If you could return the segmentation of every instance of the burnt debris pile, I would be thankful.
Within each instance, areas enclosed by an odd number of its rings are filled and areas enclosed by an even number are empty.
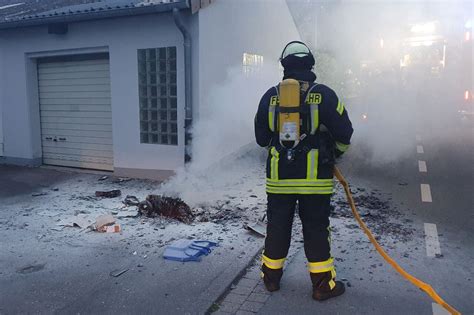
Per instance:
[[[363,220],[375,235],[377,239],[389,237],[395,240],[403,242],[407,242],[413,239],[414,229],[411,224],[411,220],[404,218],[404,214],[399,211],[395,205],[390,204],[389,200],[392,198],[385,199],[378,190],[373,190],[369,192],[361,188],[352,189],[353,197],[357,209]],[[340,192],[335,196],[331,213],[331,218],[347,218],[352,219],[353,217],[350,207],[347,202],[344,193]],[[348,224],[345,228],[356,229],[360,227],[356,224]]]
[[[162,216],[180,221],[181,222],[188,224],[192,223],[194,219],[194,216],[189,206],[185,202],[178,198],[175,198],[157,195],[148,195],[145,200],[138,204],[139,213],[144,216],[152,218]]]
[[[196,219],[200,222],[211,222],[217,224],[223,224],[241,222],[242,220],[246,220],[249,218],[244,214],[247,208],[243,208],[238,206],[234,207],[231,207],[228,202],[219,202],[214,206],[206,206],[197,209]]]

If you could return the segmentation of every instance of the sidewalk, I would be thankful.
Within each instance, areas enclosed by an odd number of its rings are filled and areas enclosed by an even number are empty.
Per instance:
[[[261,264],[261,257],[259,254],[251,265],[246,271],[243,277],[234,282],[224,297],[215,304],[211,310],[213,315],[234,314],[251,314],[258,313],[263,307],[272,294],[265,289],[261,276],[260,266]],[[303,246],[301,242],[295,242],[298,244],[291,248],[287,257],[287,262],[291,262],[297,253]],[[293,234],[293,238],[297,239],[297,235],[301,235],[301,225],[295,224]]]

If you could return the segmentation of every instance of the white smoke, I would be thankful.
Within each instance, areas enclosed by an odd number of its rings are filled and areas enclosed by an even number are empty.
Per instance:
[[[308,7],[307,2],[293,1],[293,6],[300,9],[299,16],[309,15],[318,16],[316,40],[305,38],[303,29],[302,39],[317,44],[313,47],[316,57],[315,72],[318,76],[318,82],[326,84],[333,88],[346,105],[355,130],[347,159],[373,166],[387,166],[404,160],[407,155],[414,154],[416,146],[416,135],[421,131],[439,139],[440,144],[455,140],[446,118],[456,114],[455,101],[458,96],[456,58],[457,37],[464,26],[465,12],[472,14],[472,4],[465,2],[388,2],[358,1],[333,3],[324,1],[313,1],[313,5]],[[255,145],[253,121],[260,98],[268,88],[276,84],[282,78],[276,59],[266,58],[265,67],[250,75],[243,73],[241,63],[228,68],[225,80],[209,88],[209,96],[200,107],[199,119],[194,122],[192,152],[193,160],[161,189],[168,194],[177,194],[192,204],[217,198],[226,192],[244,188],[243,182],[248,182],[247,187],[260,183],[254,178],[263,171],[262,157],[266,152]],[[400,75],[401,42],[407,35],[406,30],[411,24],[437,20],[442,34],[446,39],[448,52],[447,66],[442,75],[437,77],[425,72],[414,71],[409,78]],[[362,119],[362,115],[367,115],[367,119]]]
[[[199,120],[194,124],[193,133],[193,162],[190,166],[195,169],[203,169],[215,163],[243,146],[254,142],[254,117],[261,97],[269,88],[277,83],[280,76],[276,63],[272,66],[266,66],[253,73],[247,74],[243,72],[242,65],[231,67],[228,71],[226,80],[219,85],[211,87],[212,92],[202,108]]]
[[[218,85],[210,87],[211,91],[200,113],[200,119],[195,122],[192,131],[193,138],[192,147],[192,161],[185,168],[178,171],[177,175],[162,187],[162,193],[180,196],[190,205],[194,205],[211,202],[219,199],[230,190],[243,189],[247,189],[263,183],[263,179],[258,179],[257,174],[263,172],[262,160],[266,152],[255,143],[254,132],[254,119],[260,99],[269,88],[277,83],[281,75],[276,62],[272,65],[268,64],[251,73],[244,73],[242,65],[236,65],[228,69],[226,79]]]
[[[254,119],[260,99],[266,91],[281,80],[282,75],[278,60],[281,51],[289,41],[300,39],[293,20],[285,0],[259,1],[245,0],[247,1],[217,1],[200,12],[199,23],[205,35],[200,38],[199,46],[206,48],[207,63],[203,62],[199,65],[201,82],[197,107],[198,114],[193,122],[191,151],[193,159],[161,188],[162,193],[181,196],[190,206],[218,200],[227,199],[225,195],[242,191],[248,196],[251,190],[259,190],[261,196],[264,196],[264,158],[267,152],[256,144],[254,134]],[[227,38],[227,42],[221,42],[216,38]]]
[[[438,138],[439,145],[457,140],[453,131],[459,121],[456,116],[458,107],[462,101],[462,91],[459,72],[464,71],[460,59],[464,23],[473,15],[472,2],[464,1],[401,1],[397,2],[349,1],[336,4],[320,1],[313,1],[313,9],[317,11],[319,31],[316,41],[316,71],[320,82],[326,83],[334,89],[345,104],[355,128],[349,155],[372,166],[388,165],[401,161],[408,155],[415,153],[417,134]],[[429,22],[436,23],[435,36],[442,36],[446,43],[446,66],[439,75],[430,73],[429,69],[410,69],[410,74],[402,74],[400,70],[400,61],[404,53],[402,45],[403,40],[410,36],[410,26]],[[427,60],[431,58],[429,48],[418,50],[420,60]],[[302,5],[295,0],[295,6]]]

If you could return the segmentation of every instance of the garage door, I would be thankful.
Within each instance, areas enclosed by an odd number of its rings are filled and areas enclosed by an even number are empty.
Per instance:
[[[113,170],[112,120],[111,115],[110,80],[108,59],[98,59],[94,60],[85,60],[54,62],[38,62],[38,75],[41,121],[43,164],[105,170]]]

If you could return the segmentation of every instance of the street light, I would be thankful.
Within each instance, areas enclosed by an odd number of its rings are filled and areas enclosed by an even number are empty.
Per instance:
[[[421,23],[413,25],[410,30],[411,30],[412,33],[420,33],[429,34],[434,33],[436,29],[435,22],[429,22],[427,23]]]

